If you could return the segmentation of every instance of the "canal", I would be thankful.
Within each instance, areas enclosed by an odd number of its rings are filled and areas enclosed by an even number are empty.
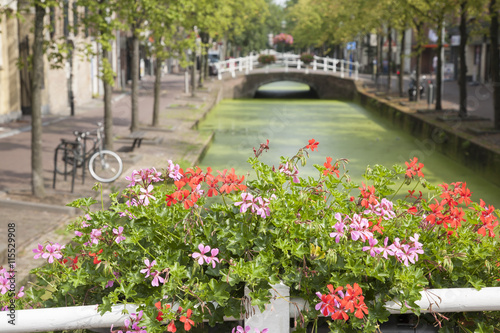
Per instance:
[[[215,137],[200,166],[209,166],[216,170],[234,167],[241,175],[252,171],[246,161],[253,153],[252,148],[269,139],[271,149],[260,158],[263,162],[277,167],[280,162],[280,156],[292,156],[312,138],[320,142],[319,151],[311,152],[307,167],[300,169],[300,176],[318,176],[318,171],[313,168],[313,164],[323,164],[329,155],[334,161],[338,158],[347,158],[349,162],[349,174],[354,182],[360,184],[363,180],[362,175],[368,165],[380,164],[390,168],[395,164],[402,164],[415,156],[425,164],[423,171],[427,180],[436,185],[444,182],[449,183],[459,181],[466,182],[475,201],[482,199],[488,204],[500,207],[500,189],[469,169],[445,156],[383,119],[354,103],[342,101],[294,98],[308,96],[308,86],[286,81],[262,86],[258,93],[260,97],[281,97],[229,100],[224,100],[210,112],[206,119],[199,124],[199,131],[207,133],[215,131]]]

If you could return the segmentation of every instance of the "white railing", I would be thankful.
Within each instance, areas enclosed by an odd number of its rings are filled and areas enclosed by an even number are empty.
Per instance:
[[[25,332],[40,332],[62,330],[87,329],[109,329],[113,324],[115,328],[123,327],[125,319],[129,318],[129,314],[123,314],[124,308],[130,313],[136,312],[138,307],[132,304],[112,306],[112,312],[107,312],[101,316],[97,310],[97,305],[25,310],[17,310],[13,312],[5,311],[0,321],[0,332],[6,333]],[[422,299],[416,303],[420,308],[422,312],[461,312],[500,311],[500,287],[491,287],[478,290],[471,288],[430,289],[422,292]],[[262,313],[254,306],[255,314],[245,320],[245,324],[261,330],[267,327],[271,333],[289,333],[289,319],[298,317],[298,311],[310,307],[303,299],[290,297],[288,288],[283,285],[275,285],[271,291],[274,296],[264,312]],[[401,314],[401,305],[396,302],[388,302],[385,306],[391,314]],[[240,318],[224,318],[225,321],[236,321]],[[15,325],[10,324],[8,320],[15,320]]]
[[[271,52],[276,57],[276,61],[273,65],[273,68],[280,67],[284,67],[287,73],[291,67],[297,70],[303,70],[307,74],[309,70],[316,71],[330,72],[335,74],[339,74],[341,78],[347,77],[353,77],[357,81],[359,77],[359,63],[346,60],[315,56],[313,62],[308,65],[300,60],[300,55],[289,53],[281,53]],[[250,54],[248,57],[232,58],[225,61],[221,61],[216,64],[218,72],[218,79],[221,80],[224,73],[230,73],[233,78],[236,76],[236,72],[244,72],[247,74],[256,68],[263,67],[268,71],[269,66],[259,64],[258,59],[259,55]]]

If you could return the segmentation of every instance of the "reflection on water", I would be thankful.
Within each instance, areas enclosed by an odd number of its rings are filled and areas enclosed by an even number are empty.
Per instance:
[[[318,95],[316,91],[305,84],[291,81],[280,81],[263,85],[259,88],[254,97],[254,98],[295,99],[317,99]]]
[[[258,91],[309,91],[309,86],[305,84],[291,81],[278,81],[280,82],[275,82],[263,85],[264,86],[259,87]]]
[[[349,159],[349,173],[354,182],[360,183],[367,165],[380,164],[390,168],[395,164],[402,164],[415,156],[425,164],[423,172],[428,180],[434,184],[445,182],[465,181],[472,192],[475,200],[482,198],[489,204],[500,206],[500,188],[491,184],[485,179],[476,175],[470,170],[435,151],[430,147],[384,120],[377,117],[356,104],[337,101],[309,100],[225,100],[212,110],[204,121],[200,123],[200,131],[216,131],[215,139],[202,162],[202,166],[210,166],[216,170],[233,167],[241,173],[249,172],[250,168],[246,162],[249,156],[253,155],[252,148],[269,139],[271,149],[261,157],[262,161],[277,167],[280,162],[279,156],[292,156],[312,138],[320,142],[319,151],[311,153],[306,167],[300,170],[301,176],[308,175],[315,176],[319,173],[311,166],[315,164],[323,164],[328,156]]]

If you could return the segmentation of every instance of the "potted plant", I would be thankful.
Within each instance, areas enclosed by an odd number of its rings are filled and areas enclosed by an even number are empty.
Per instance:
[[[289,34],[283,33],[281,33],[273,37],[273,43],[275,44],[292,45],[293,43],[293,37]]]
[[[276,60],[275,56],[270,54],[262,54],[258,56],[258,62],[266,67],[265,68],[266,73],[267,73],[269,69],[269,65],[275,62]]]
[[[304,63],[306,68],[306,73],[308,73],[309,68],[309,64],[314,61],[314,55],[310,53],[302,53],[300,57],[300,61]]]
[[[314,55],[310,53],[302,53],[300,57],[300,60],[307,65],[314,61]]]
[[[268,65],[274,63],[276,60],[275,56],[270,54],[260,54],[258,58],[258,62],[264,65]]]
[[[170,160],[161,172],[153,168],[135,171],[127,178],[129,185],[122,191],[111,195],[112,205],[90,210],[97,202],[91,198],[81,198],[70,204],[83,210],[83,215],[69,227],[75,235],[73,242],[65,246],[48,242],[41,243],[34,251],[35,257],[47,261],[47,265],[33,271],[39,278],[36,284],[17,299],[18,306],[61,306],[98,303],[101,312],[110,311],[113,304],[132,303],[139,305],[139,312],[130,315],[127,331],[174,332],[182,327],[187,331],[206,320],[212,325],[227,316],[241,317],[250,303],[263,309],[270,300],[269,286],[280,283],[290,287],[291,296],[300,296],[308,302],[297,321],[297,331],[304,332],[308,323],[316,323],[320,314],[329,317],[332,331],[359,330],[372,333],[389,315],[384,303],[393,299],[405,310],[420,311],[415,304],[424,288],[499,286],[499,268],[498,211],[482,202],[472,202],[466,184],[459,182],[434,186],[425,181],[422,165],[416,158],[391,168],[378,165],[367,168],[362,184],[350,182],[346,159],[327,157],[322,165],[314,165],[316,177],[301,178],[301,171],[310,153],[317,153],[319,143],[312,139],[292,157],[281,157],[273,167],[259,161],[260,155],[270,149],[269,141],[260,145],[249,162],[254,172],[252,180],[236,175],[233,169],[215,172],[211,169],[189,168],[184,170]],[[467,329],[493,330],[499,319],[499,313],[460,313],[446,320],[436,314],[438,324],[451,329],[457,325],[471,325]],[[0,307],[10,302],[1,288]],[[248,331],[241,327],[232,331]]]

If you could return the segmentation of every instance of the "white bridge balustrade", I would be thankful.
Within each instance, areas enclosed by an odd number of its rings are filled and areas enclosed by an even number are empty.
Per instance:
[[[347,77],[354,77],[354,81],[359,79],[359,63],[346,60],[315,56],[313,62],[308,65],[300,60],[300,55],[289,53],[281,53],[271,52],[276,58],[276,62],[272,64],[272,68],[277,68],[284,67],[287,73],[291,67],[297,70],[302,70],[307,74],[310,70],[328,72],[340,75],[341,78]],[[249,56],[237,58],[233,58],[223,61],[217,62],[216,65],[218,72],[218,79],[221,80],[224,73],[229,73],[234,78],[237,72],[244,72],[247,74],[255,69],[264,67],[268,71],[270,65],[263,65],[258,62],[259,55],[250,54]]]
[[[97,311],[97,305],[77,306],[72,307],[20,310],[14,312],[15,325],[8,324],[9,312],[5,310],[0,321],[0,332],[4,333],[27,332],[41,332],[62,330],[89,329],[101,332],[108,332],[112,324],[117,329],[123,326],[125,320],[130,316],[122,312],[126,310],[130,313],[137,312],[138,306],[131,304],[113,306],[112,312],[108,312],[101,316]],[[461,312],[500,311],[500,287],[488,287],[480,290],[468,288],[430,289],[421,292],[422,298],[417,303],[423,313],[427,312]],[[275,285],[271,291],[273,298],[270,304],[262,314],[257,308],[254,315],[245,320],[245,324],[258,329],[268,328],[270,333],[288,333],[290,329],[288,324],[290,318],[297,318],[299,310],[304,309],[307,305],[303,299],[290,297],[288,287],[281,285]],[[392,315],[401,313],[401,306],[396,302],[389,302],[384,305]],[[236,321],[241,319],[228,317],[223,319],[227,321]]]

